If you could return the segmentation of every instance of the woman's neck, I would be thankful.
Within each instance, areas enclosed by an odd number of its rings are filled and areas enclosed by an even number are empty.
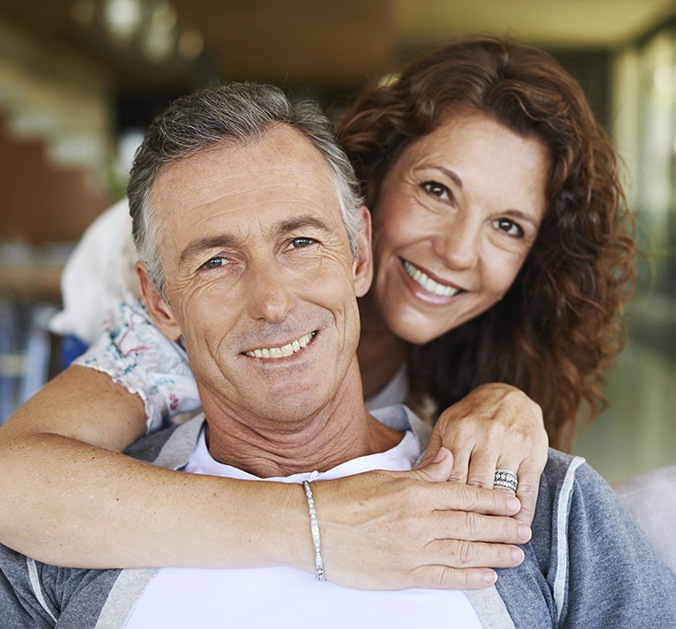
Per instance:
[[[381,316],[377,306],[369,295],[359,300],[359,305],[361,321],[361,331],[357,354],[362,376],[362,381],[364,397],[368,398],[376,394],[387,385],[406,360],[408,349],[408,344],[393,333],[387,326]]]

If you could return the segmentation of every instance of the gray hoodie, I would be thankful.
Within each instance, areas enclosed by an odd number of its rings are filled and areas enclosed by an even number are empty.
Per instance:
[[[542,476],[532,539],[524,548],[525,560],[519,568],[500,570],[497,585],[483,590],[465,592],[485,627],[536,629],[551,627],[590,629],[676,629],[676,575],[658,560],[636,525],[605,481],[580,458],[550,450],[548,463]],[[89,570],[60,568],[40,563],[0,545],[0,626],[4,629],[59,627],[66,629],[121,628],[156,571],[152,569],[116,570]],[[184,466],[194,447],[204,418],[200,416],[178,427],[156,433],[139,441],[128,451],[131,455],[166,468],[179,469]],[[429,427],[403,406],[392,406],[373,413],[382,421],[400,432],[411,428],[424,446],[429,435]]]

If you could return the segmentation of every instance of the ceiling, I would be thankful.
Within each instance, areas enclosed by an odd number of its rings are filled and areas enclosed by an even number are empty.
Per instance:
[[[451,36],[470,33],[489,33],[517,37],[548,48],[611,48],[636,39],[660,23],[676,16],[676,0],[475,0],[460,2],[449,0],[140,0],[145,8],[169,2],[175,7],[181,29],[193,29],[203,34],[204,52],[196,62],[175,56],[165,63],[149,60],[131,40],[116,41],[101,27],[101,6],[110,0],[0,0],[0,19],[37,35],[50,45],[66,45],[101,62],[116,75],[122,85],[182,86],[212,78],[265,80],[292,86],[311,85],[330,89],[351,88],[391,70],[414,51],[427,48]],[[89,15],[89,23],[75,19],[75,5],[97,7],[98,13]]]

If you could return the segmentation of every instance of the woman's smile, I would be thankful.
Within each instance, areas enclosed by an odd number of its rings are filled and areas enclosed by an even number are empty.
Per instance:
[[[402,260],[403,267],[407,275],[425,291],[432,295],[444,297],[452,297],[461,292],[461,289],[452,286],[435,280],[424,271],[417,267],[408,260]]]
[[[422,344],[440,336],[484,312],[500,300],[513,283],[534,242],[545,211],[545,191],[549,168],[549,153],[539,139],[520,136],[488,116],[472,112],[447,118],[432,132],[409,145],[385,176],[373,209],[375,268],[374,292],[383,320],[395,334],[408,342]]]

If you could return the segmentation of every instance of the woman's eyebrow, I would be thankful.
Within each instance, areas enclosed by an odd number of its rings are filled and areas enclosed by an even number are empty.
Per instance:
[[[526,212],[516,209],[505,209],[505,214],[512,217],[521,219],[530,223],[536,228],[539,228],[540,221],[530,214]]]
[[[427,170],[431,170],[429,169],[440,171],[444,175],[449,178],[462,190],[462,181],[460,177],[452,170],[443,166],[427,164],[422,165],[417,167],[413,171]]]

